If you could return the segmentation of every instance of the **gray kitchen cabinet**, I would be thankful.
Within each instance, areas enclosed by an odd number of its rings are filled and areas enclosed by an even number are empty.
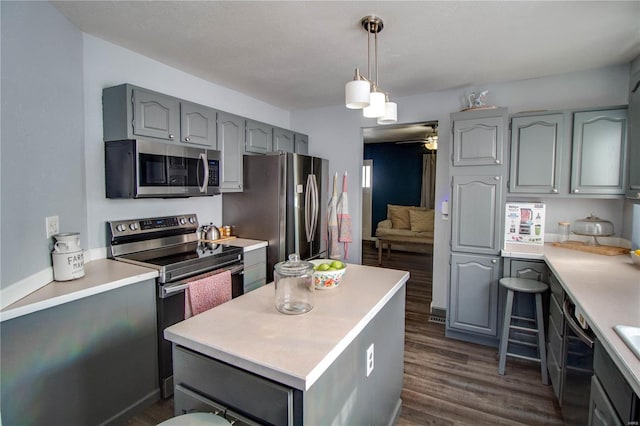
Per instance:
[[[52,307],[2,322],[0,349],[1,366],[0,383],[2,422],[7,425],[78,425],[123,424],[136,413],[160,399],[157,352],[156,298],[157,286],[154,278]]]
[[[496,175],[480,176],[454,175],[452,179],[451,206],[451,251],[456,252],[491,254],[499,254],[501,247],[502,223],[504,196],[503,188],[504,184],[502,176],[496,173]]]
[[[628,198],[640,200],[640,71],[632,75],[630,79],[630,87],[628,111],[628,117],[629,131],[628,135],[629,147],[629,151],[627,168],[628,172],[628,183],[626,193]]]
[[[625,190],[627,139],[627,108],[577,112],[573,116],[573,135],[571,181],[571,186],[570,190],[572,194],[624,194]]]
[[[186,101],[180,101],[180,141],[189,144],[196,144],[205,146],[210,149],[217,149],[216,120],[216,110],[208,107]]]
[[[453,123],[453,136],[452,163],[453,167],[468,166],[484,166],[505,164],[505,157],[506,109],[502,108],[497,109],[455,113],[451,115]]]
[[[307,135],[298,133],[295,133],[294,136],[294,152],[300,154],[308,155],[308,144],[309,144]]]
[[[562,157],[562,149],[564,145],[564,114],[560,113],[549,114],[514,116],[511,121],[511,154],[509,188],[510,193],[525,193],[558,194],[560,186]]]
[[[180,129],[180,103],[178,99],[152,91],[127,84],[103,89],[103,135],[105,141],[128,139],[135,139],[139,137],[155,139],[166,141],[177,141]]]
[[[457,331],[470,332],[477,336],[482,336],[486,340],[477,342],[498,346],[498,293],[501,264],[499,257],[470,254],[453,253],[451,257],[451,276],[446,336],[454,338]]]
[[[560,399],[562,390],[564,373],[562,360],[564,355],[564,339],[565,321],[562,309],[564,302],[564,291],[556,276],[550,273],[549,277],[550,293],[548,329],[547,336],[547,367],[553,391],[557,399]]]
[[[275,127],[273,130],[273,151],[294,152],[295,148],[294,141],[294,132],[289,130],[284,129]]]
[[[246,122],[246,130],[245,151],[249,153],[265,154],[273,151],[273,127],[265,123],[247,119]]]
[[[220,187],[220,192],[242,192],[243,188],[243,156],[245,141],[245,118],[224,112],[218,112],[217,117],[217,132],[218,148],[221,152]]]
[[[267,266],[266,259],[266,247],[262,247],[254,250],[248,251],[244,253],[244,272],[243,276],[244,284],[244,294],[266,284],[266,270]]]
[[[596,375],[593,375],[591,381],[591,388],[589,410],[589,415],[588,426],[623,426],[626,425],[618,419],[615,409],[609,400],[601,384]]]

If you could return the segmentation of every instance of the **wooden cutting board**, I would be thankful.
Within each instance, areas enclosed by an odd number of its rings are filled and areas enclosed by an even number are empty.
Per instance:
[[[235,236],[231,236],[227,237],[214,240],[202,239],[199,240],[199,241],[207,243],[213,243],[217,244],[229,241],[238,238]]]
[[[553,246],[566,248],[576,250],[598,254],[611,256],[627,254],[630,250],[625,248],[605,245],[587,245],[586,243],[579,241],[568,241],[563,243],[557,242],[552,243]]]

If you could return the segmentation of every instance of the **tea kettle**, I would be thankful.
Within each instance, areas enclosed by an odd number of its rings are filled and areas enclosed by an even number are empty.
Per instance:
[[[200,234],[199,238],[202,240],[207,240],[206,244],[210,248],[215,248],[214,245],[209,241],[212,241],[220,239],[220,230],[214,225],[211,223],[208,225],[203,225],[200,229]]]

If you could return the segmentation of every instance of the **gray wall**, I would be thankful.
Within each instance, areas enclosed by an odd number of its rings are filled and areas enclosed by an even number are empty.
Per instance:
[[[84,150],[82,33],[74,27],[47,2],[23,2],[1,1],[1,90],[2,94],[1,167],[0,197],[1,201],[0,247],[2,247],[0,285],[1,289],[51,266],[50,243],[45,234],[45,216],[59,215],[61,232],[77,231],[81,233],[84,247],[87,241],[87,220],[84,163]]]
[[[398,103],[398,123],[408,123],[438,120],[439,126],[439,144],[436,180],[436,212],[434,236],[433,273],[433,298],[432,307],[446,309],[449,267],[448,249],[449,245],[450,222],[442,218],[439,210],[440,202],[450,198],[450,178],[448,172],[450,153],[451,124],[449,114],[463,109],[465,96],[472,91],[489,90],[489,103],[497,106],[508,107],[510,114],[528,110],[576,108],[628,104],[627,95],[629,76],[629,65],[622,65],[601,69],[528,80],[464,87],[451,90],[393,99]],[[363,155],[362,128],[376,126],[375,121],[363,118],[360,111],[346,109],[343,104],[337,106],[292,112],[291,119],[292,126],[310,135],[310,154],[324,156],[330,160],[330,173],[347,171],[354,178],[349,180],[349,210],[352,217],[354,241],[361,241],[361,169]],[[568,199],[552,202],[554,211],[547,220],[555,220],[558,215],[571,220],[585,216],[592,210],[613,221],[617,230],[622,228],[622,200],[575,201]],[[350,259],[358,263],[361,258],[360,244],[354,243],[350,253]]]

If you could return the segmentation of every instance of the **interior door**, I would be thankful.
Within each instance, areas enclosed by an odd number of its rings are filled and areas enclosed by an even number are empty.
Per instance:
[[[372,229],[372,186],[373,164],[373,160],[367,159],[363,160],[362,181],[362,240],[373,240],[371,233]]]

